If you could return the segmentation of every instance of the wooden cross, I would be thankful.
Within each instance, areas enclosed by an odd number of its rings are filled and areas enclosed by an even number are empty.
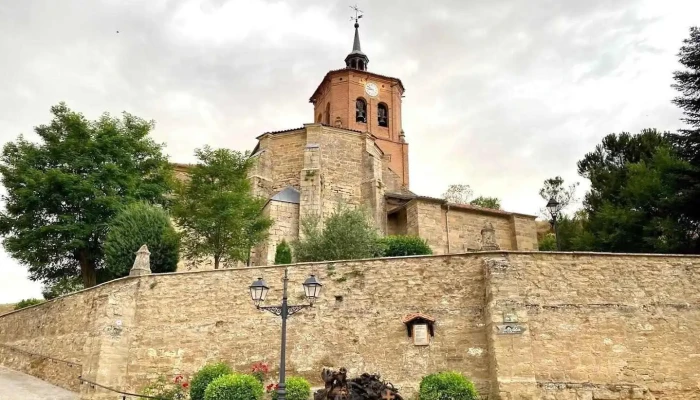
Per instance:
[[[383,390],[381,397],[384,400],[393,400],[395,399],[395,395],[393,393],[390,389],[387,388]]]

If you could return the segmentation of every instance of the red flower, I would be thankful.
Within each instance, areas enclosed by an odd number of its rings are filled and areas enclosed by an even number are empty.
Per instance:
[[[187,388],[189,385],[190,384],[186,382],[182,384],[183,389],[184,388]]]
[[[175,383],[178,383],[183,380],[183,377],[180,375],[179,375],[175,377]]]

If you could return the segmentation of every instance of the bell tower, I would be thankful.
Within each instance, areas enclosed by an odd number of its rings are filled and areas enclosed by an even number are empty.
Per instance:
[[[408,188],[409,181],[408,166],[408,143],[406,143],[401,121],[401,104],[405,89],[400,79],[373,73],[368,70],[369,57],[361,50],[359,31],[359,21],[362,17],[361,11],[356,7],[352,7],[355,11],[354,22],[355,31],[352,50],[345,58],[345,68],[329,71],[309,100],[314,106],[314,121],[322,124],[371,134],[382,151],[390,169],[399,176],[402,186]]]

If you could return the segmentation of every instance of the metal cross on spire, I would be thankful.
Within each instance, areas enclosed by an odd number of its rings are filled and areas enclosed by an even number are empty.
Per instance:
[[[354,6],[349,6],[351,9],[355,11],[355,15],[353,18],[351,15],[350,19],[352,20],[354,19],[356,24],[358,24],[358,20],[364,15],[362,15],[363,11],[358,8],[357,4]]]

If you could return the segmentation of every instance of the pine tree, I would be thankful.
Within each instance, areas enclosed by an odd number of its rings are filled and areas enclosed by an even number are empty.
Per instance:
[[[700,233],[700,182],[700,27],[691,27],[690,32],[690,37],[685,39],[679,54],[679,61],[686,69],[674,72],[674,79],[677,83],[672,86],[682,94],[672,101],[683,110],[685,116],[682,120],[690,126],[681,130],[676,134],[672,135],[671,139],[677,152],[691,165],[687,168],[681,169],[675,173],[676,184],[678,189],[675,196],[676,208],[680,216],[679,220],[693,227],[695,231],[689,234],[697,238]],[[700,239],[696,239],[695,251],[700,251]]]

